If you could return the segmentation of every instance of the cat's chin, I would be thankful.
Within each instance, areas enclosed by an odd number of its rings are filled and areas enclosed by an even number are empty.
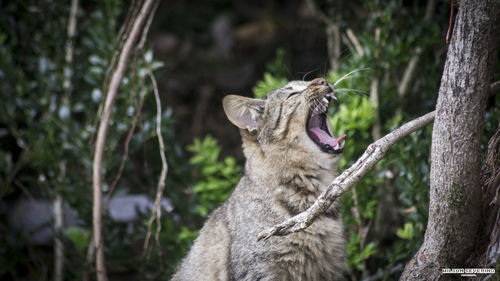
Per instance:
[[[338,137],[333,136],[330,124],[327,117],[327,110],[329,102],[334,95],[326,94],[325,96],[314,101],[314,105],[309,112],[306,124],[306,132],[309,137],[323,152],[331,154],[340,154],[343,150],[345,141],[343,139],[347,136],[344,134]]]

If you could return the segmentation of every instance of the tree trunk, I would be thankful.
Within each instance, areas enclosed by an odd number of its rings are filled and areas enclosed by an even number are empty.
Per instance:
[[[460,4],[441,82],[432,137],[429,218],[424,243],[410,262],[405,267],[401,280],[440,280],[457,279],[458,275],[441,274],[441,268],[467,268],[467,261],[474,249],[481,220],[481,208],[480,163],[481,159],[480,148],[486,101],[500,36],[500,1],[496,0],[467,1],[463,0]]]

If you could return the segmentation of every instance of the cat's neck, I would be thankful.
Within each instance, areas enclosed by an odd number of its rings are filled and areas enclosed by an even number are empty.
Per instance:
[[[293,215],[304,210],[309,207],[334,179],[336,175],[335,169],[330,165],[321,166],[321,161],[306,156],[299,153],[292,156],[284,154],[281,158],[274,155],[267,155],[258,149],[251,151],[247,150],[247,161],[245,167],[245,175],[250,178],[255,185],[257,192],[272,193],[275,200],[291,215]]]

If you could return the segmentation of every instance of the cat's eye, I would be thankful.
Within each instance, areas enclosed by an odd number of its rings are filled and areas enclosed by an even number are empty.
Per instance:
[[[285,98],[288,99],[293,96],[302,93],[298,91],[299,92],[294,92],[290,94]]]

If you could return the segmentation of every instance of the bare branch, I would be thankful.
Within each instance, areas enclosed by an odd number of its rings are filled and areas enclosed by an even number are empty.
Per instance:
[[[350,28],[346,28],[346,34],[350,42],[351,42],[355,49],[358,55],[361,56],[365,53],[364,52],[360,42],[359,41],[357,37],[354,33]]]
[[[73,53],[74,49],[73,42],[76,30],[78,5],[79,0],[72,0],[67,25],[67,38],[65,46],[65,63],[63,77],[63,88],[64,92],[63,101],[63,106],[66,106],[70,110],[70,103],[72,83],[71,84],[72,71]],[[54,215],[54,229],[55,233],[54,238],[54,281],[64,281],[64,245],[60,238],[64,225],[64,210],[63,197],[58,191],[53,201]],[[61,186],[66,175],[66,160],[62,160],[60,163],[60,170],[58,178],[58,183]],[[67,122],[67,120],[64,125],[64,130],[69,131]],[[68,142],[65,138],[64,143]]]
[[[150,12],[155,0],[145,0],[137,16],[134,18],[130,32],[126,38],[120,52],[116,68],[112,72],[109,82],[109,86],[105,86],[106,92],[106,99],[102,114],[102,118],[99,124],[94,154],[93,167],[93,219],[94,241],[96,249],[96,272],[98,281],[103,281],[107,280],[104,255],[104,248],[102,238],[102,216],[101,212],[102,196],[102,188],[101,184],[102,180],[102,160],[109,123],[113,106],[131,54],[134,45],[140,35],[144,23]]]
[[[63,229],[64,217],[63,199],[61,195],[57,194],[53,201],[54,223],[54,228],[55,232],[54,239],[54,281],[62,281],[64,277],[63,273],[64,267],[64,245],[60,238]],[[64,160],[60,163],[63,164]]]
[[[372,128],[372,136],[374,141],[378,140],[382,134],[382,128],[380,119],[379,108],[379,80],[377,74],[373,72],[373,76],[370,85],[370,101],[372,106],[374,106],[374,115],[375,119]],[[375,33],[374,37],[376,45],[384,45],[385,42],[380,43],[380,37],[381,31],[380,27],[375,27]],[[377,49],[374,53],[374,59],[379,60],[380,55]]]
[[[433,121],[435,113],[434,111],[427,114],[407,123],[373,143],[369,145],[364,154],[349,168],[336,178],[318,198],[313,205],[303,212],[289,219],[284,222],[262,232],[258,236],[258,240],[266,240],[273,236],[282,236],[303,230],[313,223],[316,217],[327,210],[334,201],[352,187],[373,167],[383,158],[385,154],[392,145],[407,135],[420,129]]]
[[[131,128],[130,128],[126,138],[124,146],[124,150],[118,172],[111,184],[110,184],[106,202],[109,202],[114,189],[121,177],[124,170],[125,164],[128,158],[129,149],[129,145],[136,127],[138,121],[141,116],[142,109],[144,100],[145,94],[141,94],[138,103],[135,94],[136,90],[133,90],[134,94],[133,94],[136,100],[135,104],[135,108],[136,112],[132,120]]]

